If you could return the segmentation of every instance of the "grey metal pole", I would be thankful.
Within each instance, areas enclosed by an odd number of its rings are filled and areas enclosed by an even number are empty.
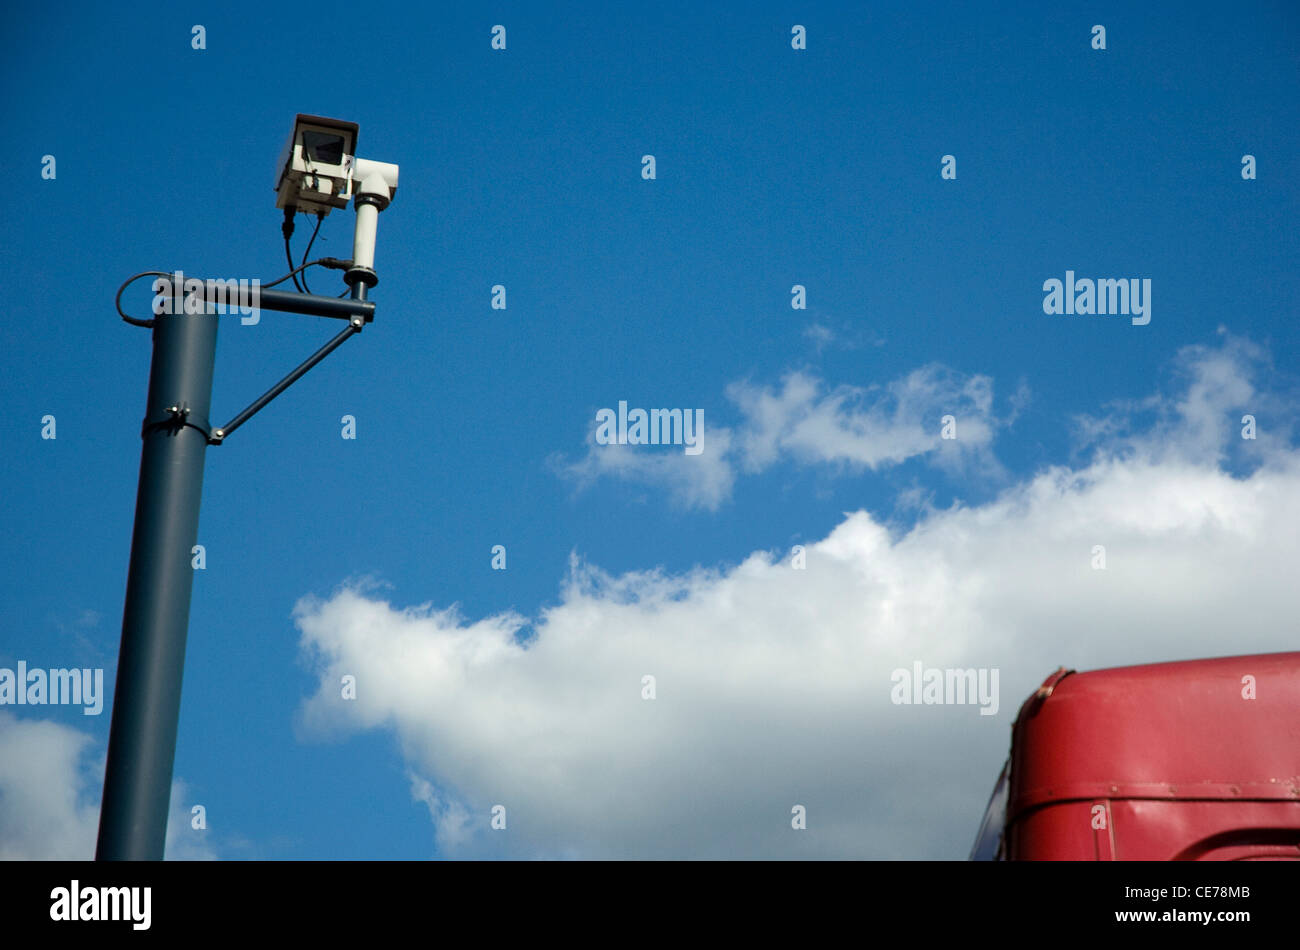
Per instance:
[[[205,454],[211,427],[209,419],[218,316],[214,313],[182,314],[156,316],[137,498],[96,854],[96,860],[161,860],[163,856],[178,724],[185,649],[193,580],[192,547],[196,545]]]

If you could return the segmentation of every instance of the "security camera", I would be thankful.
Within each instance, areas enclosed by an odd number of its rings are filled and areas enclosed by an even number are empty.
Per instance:
[[[390,204],[398,187],[399,165],[360,158],[356,156],[357,123],[298,113],[289,140],[281,154],[276,182],[277,208],[286,210],[282,227],[287,249],[295,211],[327,215],[332,208],[344,208],[354,196],[357,216],[354,234],[353,257],[343,278],[358,299],[365,299],[365,290],[377,283],[378,277],[373,268],[378,214]]]
[[[280,156],[276,185],[278,209],[295,208],[299,211],[325,215],[333,208],[344,208],[353,196],[353,181],[356,168],[356,147],[359,127],[356,123],[305,114],[297,114],[291,135]]]

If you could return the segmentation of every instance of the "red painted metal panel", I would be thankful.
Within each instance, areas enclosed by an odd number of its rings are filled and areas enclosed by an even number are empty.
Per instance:
[[[1133,860],[1276,858],[1300,858],[1300,653],[1283,653],[1136,666],[1083,673],[1058,670],[1023,704],[1013,730],[1010,780],[1003,853],[1011,859]]]

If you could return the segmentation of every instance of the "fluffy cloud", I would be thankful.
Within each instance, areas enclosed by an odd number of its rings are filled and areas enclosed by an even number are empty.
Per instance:
[[[925,511],[910,530],[893,533],[864,510],[848,514],[826,538],[806,546],[807,569],[794,570],[789,557],[758,551],[734,568],[676,574],[648,571],[614,577],[574,557],[557,605],[541,612],[523,644],[516,636],[527,620],[511,612],[473,621],[431,606],[400,607],[363,588],[345,587],[327,600],[304,599],[295,611],[304,649],[314,660],[321,687],[303,706],[304,722],[323,733],[385,728],[397,734],[409,765],[413,798],[429,808],[440,852],[451,856],[964,858],[1009,742],[1008,728],[1020,702],[1058,665],[1085,668],[1294,648],[1294,570],[1300,559],[1300,453],[1263,435],[1244,478],[1224,470],[1223,459],[1243,451],[1235,429],[1217,423],[1257,396],[1253,354],[1230,340],[1220,349],[1191,349],[1180,356],[1181,391],[1145,405],[1158,416],[1142,434],[1130,425],[1090,430],[1104,438],[1087,464],[1043,470],[980,506]],[[987,383],[921,374],[887,395],[889,411],[844,390],[822,396],[811,382],[792,376],[780,391],[737,392],[748,421],[740,452],[757,463],[785,451],[872,465],[926,447],[900,419],[941,391],[987,413]],[[937,668],[994,668],[1000,670],[1000,711],[983,717],[976,706],[892,705],[891,672],[917,662]],[[337,683],[346,672],[357,676],[357,699],[341,700]],[[491,808],[506,805],[507,830],[489,830]],[[807,807],[807,831],[791,830],[791,807]],[[1094,545],[1106,548],[1107,570],[1092,568]],[[655,676],[656,699],[641,698],[645,675]]]
[[[741,415],[735,429],[706,423],[703,450],[698,456],[658,447],[596,444],[592,429],[585,456],[573,464],[557,457],[555,467],[584,487],[602,476],[665,488],[675,502],[683,506],[715,510],[729,498],[738,472],[757,473],[785,460],[804,465],[832,465],[854,470],[881,468],[924,455],[948,470],[978,469],[986,476],[1000,473],[989,450],[996,430],[1012,421],[994,417],[992,380],[982,375],[965,376],[934,363],[886,385],[868,388],[841,386],[829,389],[818,379],[802,372],[789,373],[778,388],[758,386],[746,380],[731,384],[725,393]],[[957,438],[941,439],[941,419],[953,415]]]
[[[574,479],[581,488],[602,477],[611,477],[667,491],[672,501],[682,507],[715,510],[730,497],[735,479],[732,455],[732,435],[729,429],[706,423],[700,455],[687,455],[678,447],[607,445],[597,445],[593,437],[585,457],[572,464],[558,457],[552,462],[561,473]]]
[[[0,860],[85,859],[93,857],[98,821],[98,803],[89,787],[89,769],[83,764],[93,738],[88,734],[52,721],[19,719],[7,711],[0,711]]]
[[[779,390],[734,382],[726,393],[744,416],[739,442],[741,462],[746,471],[760,471],[787,455],[804,464],[831,463],[871,469],[898,464],[910,458],[943,448],[970,453],[988,448],[996,426],[992,412],[993,393],[991,378],[979,375],[965,377],[938,365],[929,365],[883,387],[868,389],[843,385],[824,393],[819,380],[802,373],[788,374]],[[946,440],[940,438],[940,420],[945,414],[955,417],[959,438]]]

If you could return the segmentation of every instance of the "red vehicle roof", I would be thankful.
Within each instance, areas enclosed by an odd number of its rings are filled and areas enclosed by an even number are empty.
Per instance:
[[[1059,834],[1073,839],[1058,849],[1062,856],[1083,858],[1082,849],[1101,857],[1186,857],[1186,843],[1208,835],[1224,840],[1292,840],[1300,823],[1300,652],[1164,663],[1078,673],[1059,669],[1023,704],[1014,726],[1006,821],[1007,839],[1022,856],[1053,857],[1057,852],[1044,838]],[[1261,822],[1274,830],[1242,837],[1241,828],[1260,828]],[[1240,803],[1233,819],[1222,803]],[[1156,803],[1188,803],[1176,809]],[[1052,807],[1074,802],[1068,810]]]

